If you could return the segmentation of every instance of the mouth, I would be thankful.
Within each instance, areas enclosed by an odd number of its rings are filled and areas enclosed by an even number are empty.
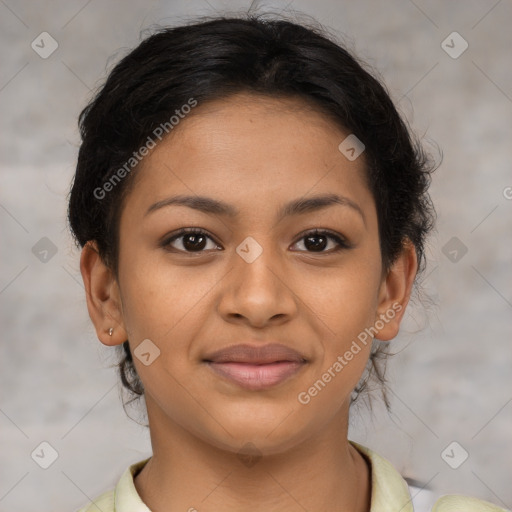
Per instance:
[[[203,360],[214,373],[230,381],[243,388],[250,390],[261,390],[270,388],[283,382],[300,371],[307,361],[301,354],[294,350],[279,344],[271,344],[266,346],[255,347],[247,345],[236,345],[216,352],[208,356]]]

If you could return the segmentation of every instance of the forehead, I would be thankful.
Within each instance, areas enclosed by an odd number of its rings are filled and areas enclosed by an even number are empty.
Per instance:
[[[372,200],[366,184],[364,155],[351,162],[337,148],[350,133],[302,98],[273,98],[246,93],[241,93],[228,98],[212,101],[196,106],[190,115],[184,117],[168,136],[161,141],[141,163],[137,172],[134,190],[136,196],[156,201],[173,192],[228,198],[241,205],[268,205],[269,201],[282,202],[280,198],[326,192],[338,192],[365,201]]]
[[[241,92],[228,97],[209,101],[196,107],[168,137],[169,142],[175,136],[180,138],[180,143],[198,143],[197,135],[202,133],[202,142],[212,141],[215,145],[220,142],[223,135],[233,140],[233,129],[236,129],[237,138],[257,137],[261,141],[265,140],[268,147],[281,148],[284,152],[295,139],[297,144],[305,138],[311,138],[314,134],[318,145],[318,138],[324,138],[327,133],[335,132],[339,138],[345,131],[340,124],[334,121],[334,115],[328,116],[312,101],[299,96],[289,97],[273,97],[247,92]],[[278,130],[280,138],[273,137]]]

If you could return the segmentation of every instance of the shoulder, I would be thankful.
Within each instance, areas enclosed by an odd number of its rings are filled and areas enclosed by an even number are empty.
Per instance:
[[[473,497],[458,495],[446,495],[437,500],[432,509],[432,512],[507,512],[507,510],[496,505]]]
[[[97,497],[94,501],[82,508],[76,512],[98,512],[99,509],[103,512],[114,512],[114,490],[111,490],[104,493]]]

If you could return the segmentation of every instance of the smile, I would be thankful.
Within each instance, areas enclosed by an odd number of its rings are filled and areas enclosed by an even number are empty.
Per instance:
[[[262,346],[258,345],[239,345],[229,346],[208,355],[203,361],[218,375],[246,389],[253,390],[263,390],[279,384],[297,373],[308,362],[304,356],[290,347],[277,343],[273,343]]]

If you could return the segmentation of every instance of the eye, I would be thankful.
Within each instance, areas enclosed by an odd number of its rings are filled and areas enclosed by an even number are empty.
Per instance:
[[[350,246],[346,240],[341,236],[335,233],[325,230],[320,230],[316,229],[302,235],[300,240],[293,245],[298,245],[300,241],[304,240],[303,244],[306,251],[310,252],[327,253],[331,253],[350,248]],[[329,245],[329,240],[334,241],[335,249],[325,250]]]
[[[208,234],[207,232],[200,228],[183,228],[169,238],[166,238],[162,243],[163,247],[170,250],[174,250],[187,253],[187,252],[191,253],[195,252],[200,253],[207,249],[214,250],[219,247]],[[213,247],[207,247],[209,239],[212,243]],[[176,242],[178,247],[171,245]]]
[[[218,250],[220,247],[206,231],[200,228],[182,228],[162,242],[162,246],[168,250],[172,250],[185,253],[201,253],[210,250]],[[350,244],[340,235],[326,230],[315,229],[306,233],[302,234],[300,240],[293,245],[303,244],[306,252],[331,253],[350,248]],[[334,248],[325,251],[329,246],[329,241],[334,242]],[[208,241],[212,243],[208,248]]]

